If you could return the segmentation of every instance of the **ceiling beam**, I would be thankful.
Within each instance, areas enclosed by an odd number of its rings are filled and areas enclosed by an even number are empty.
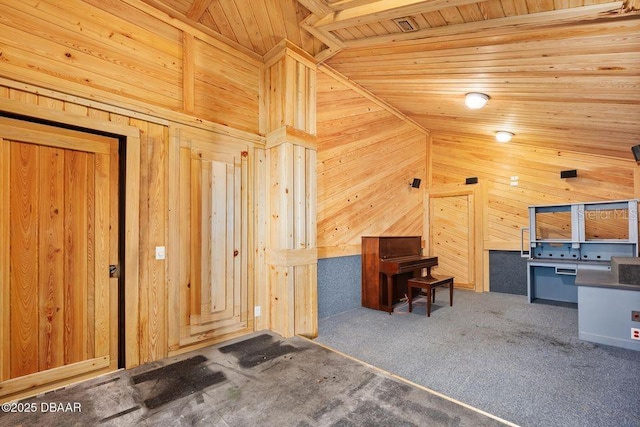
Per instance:
[[[338,0],[340,1],[333,2],[330,6],[333,11],[337,11],[354,8],[354,7],[372,3],[372,0]]]
[[[430,12],[447,8],[467,5],[477,3],[479,0],[378,0],[371,3],[357,6],[347,9],[334,12],[319,20],[314,26],[327,30],[334,30],[347,27],[412,15]]]
[[[308,9],[312,13],[318,17],[321,18],[333,12],[333,11],[327,4],[324,0],[298,0],[298,2]]]
[[[300,26],[326,45],[328,47],[316,55],[316,59],[319,63],[325,61],[337,53],[344,48],[343,42],[333,34],[328,31],[320,29],[314,27],[314,23],[319,19],[315,14],[311,14],[306,19],[301,22]]]
[[[343,48],[357,48],[403,41],[420,40],[464,34],[470,34],[493,29],[503,29],[508,32],[532,26],[563,24],[567,24],[597,19],[608,16],[623,16],[620,14],[623,1],[609,3],[543,12],[460,24],[424,29],[409,33],[402,33],[351,40],[343,42]]]

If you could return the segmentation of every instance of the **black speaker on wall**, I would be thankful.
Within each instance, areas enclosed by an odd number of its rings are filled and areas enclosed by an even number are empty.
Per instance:
[[[632,151],[636,162],[640,162],[640,145],[636,145],[631,148]]]

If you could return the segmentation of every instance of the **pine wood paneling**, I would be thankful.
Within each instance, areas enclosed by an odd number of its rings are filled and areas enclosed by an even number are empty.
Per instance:
[[[637,143],[638,62],[635,54],[638,50],[638,19],[614,21],[583,22],[579,25],[558,25],[542,30],[538,27],[522,28],[509,32],[480,33],[476,36],[436,36],[413,42],[384,44],[379,46],[345,49],[327,61],[330,66],[377,95],[435,134],[456,132],[483,135],[490,141],[497,130],[509,130],[516,134],[514,141],[549,148],[612,156],[624,159],[632,158],[629,147]],[[464,94],[471,91],[480,91],[492,97],[487,106],[480,111],[470,110],[464,106]]]
[[[606,200],[620,200],[634,197],[634,172],[637,167],[636,162],[594,155],[535,147],[513,143],[500,144],[486,141],[479,137],[447,136],[440,135],[433,138],[431,171],[434,188],[456,186],[462,186],[466,177],[477,176],[481,184],[485,186],[486,192],[485,208],[487,213],[483,228],[486,249],[509,247],[514,250],[520,250],[520,228],[528,226],[528,205],[558,204]],[[553,220],[546,229],[549,233],[560,236],[566,225]],[[578,178],[560,179],[560,171],[576,168]],[[611,232],[600,229],[594,224],[593,234],[605,234]],[[518,177],[518,186],[511,186],[512,177]]]
[[[396,113],[384,108],[381,104],[364,95],[346,82],[337,80],[331,75],[319,71],[317,76],[318,98],[317,108],[318,121],[318,245],[322,256],[349,255],[360,252],[360,238],[364,235],[423,235],[423,189],[412,189],[409,184],[414,177],[426,180],[426,134],[411,123],[403,120]]]
[[[58,148],[48,148],[39,163],[42,167],[40,178],[45,198],[61,195],[62,188],[68,188],[70,192],[62,204],[40,207],[41,218],[57,230],[55,216],[65,217],[63,236],[51,239],[52,244],[40,248],[51,257],[42,263],[52,274],[60,267],[65,275],[85,276],[80,282],[86,284],[81,290],[61,287],[52,294],[48,279],[40,282],[44,306],[41,314],[47,318],[53,313],[50,323],[41,322],[40,340],[44,350],[40,355],[40,364],[54,369],[46,376],[53,381],[64,381],[66,371],[78,375],[81,364],[97,369],[113,369],[117,367],[117,313],[109,309],[118,303],[116,293],[109,290],[118,288],[115,282],[86,269],[107,273],[109,263],[117,264],[118,245],[107,245],[103,237],[97,236],[93,230],[107,228],[114,239],[118,236],[117,205],[113,205],[115,211],[108,213],[110,203],[97,202],[106,196],[112,203],[117,202],[117,181],[107,182],[110,175],[117,180],[119,163],[117,142],[100,147],[90,135],[84,144],[70,136],[71,131],[59,130],[68,140],[38,133],[36,125],[28,125],[33,138],[54,147],[91,150],[104,154],[90,162],[88,153],[78,153],[62,156]],[[131,133],[132,128],[111,125],[109,121],[123,123],[122,116],[76,104],[20,90],[3,88],[0,93],[11,102],[4,102],[4,109],[56,121],[66,122],[81,127],[97,129],[127,135],[132,148],[138,143]],[[112,352],[113,358],[107,357],[103,362],[73,363],[80,357],[90,357],[106,354]],[[69,366],[60,367],[59,357],[49,353],[65,343],[73,344],[60,359]],[[73,300],[81,300],[86,308],[85,313],[65,307]],[[73,223],[85,228],[85,237],[68,229]],[[56,258],[59,252],[70,260],[57,268]],[[59,321],[69,322],[59,331],[53,330]],[[13,383],[1,388],[19,390],[20,386]],[[135,161],[134,150],[129,149],[128,161]],[[59,310],[50,311],[57,302],[64,302]],[[86,177],[95,172],[95,180],[82,179],[82,174]],[[128,176],[136,176],[135,168],[129,167]],[[127,301],[137,300],[135,295],[127,293]],[[128,238],[128,253],[135,247]],[[137,324],[137,319],[130,317],[127,324]],[[130,285],[135,289],[138,280],[130,280]],[[40,384],[46,384],[50,381],[28,380]],[[86,195],[82,197],[81,188],[86,188]],[[127,363],[137,363],[131,356]],[[128,207],[135,210],[135,206],[128,202]],[[127,194],[137,194],[132,189]],[[129,267],[129,274],[136,272]],[[89,216],[91,210],[96,214]],[[67,214],[74,215],[72,220]]]
[[[63,249],[64,235],[64,217],[60,212],[64,209],[60,202],[59,198],[63,188],[63,173],[64,159],[63,150],[54,148],[42,148],[42,163],[40,167],[39,185],[41,202],[38,215],[44,229],[49,231],[40,238],[39,246],[40,258],[38,268],[40,272],[38,296],[39,295],[40,318],[44,320],[39,324],[40,349],[45,349],[40,353],[39,362],[39,371],[64,365],[63,352],[63,317],[64,297],[63,288],[55,284],[62,282],[64,267]]]
[[[0,21],[0,40],[3,60],[0,64],[0,75],[54,89],[64,88],[67,92],[124,106],[133,106],[156,115],[159,107],[165,116],[177,111],[195,115],[199,122],[204,120],[255,133],[258,129],[258,95],[260,63],[250,56],[242,54],[195,29],[187,33],[166,18],[145,13],[143,3],[88,0],[70,0],[62,3],[50,0],[39,2],[5,2],[1,6],[4,19]],[[79,108],[78,113],[83,114],[81,105],[71,104],[67,108]]]
[[[3,137],[2,146],[2,190],[9,198],[6,211],[1,211],[4,236],[7,242],[3,265],[7,266],[9,280],[2,281],[3,312],[0,319],[3,336],[0,389],[0,400],[13,399],[43,385],[58,381],[68,372],[86,376],[98,366],[113,369],[117,362],[115,349],[110,341],[116,327],[117,306],[110,303],[117,289],[109,286],[108,273],[110,189],[110,162],[109,147],[116,139],[14,119],[1,118],[0,129]],[[1,92],[5,95],[37,103],[37,98],[10,90]],[[87,143],[83,146],[79,141],[84,138]]]
[[[176,314],[168,316],[167,337],[169,354],[179,353],[253,331],[254,282],[249,273],[249,266],[253,261],[249,248],[249,221],[247,215],[250,195],[248,181],[249,152],[246,142],[187,128],[179,128],[175,131],[171,151],[178,157],[171,161],[179,167],[168,174],[177,178],[177,185],[171,188],[179,189],[179,194],[174,194],[180,201],[176,213],[177,224],[169,224],[169,235],[178,233],[172,260],[179,261],[174,274],[175,285],[167,291],[167,310],[175,310]]]
[[[263,104],[268,107],[264,112],[262,133],[278,130],[285,125],[312,135],[316,134],[316,113],[315,109],[316,101],[316,64],[295,46],[285,40],[277,45],[265,58],[266,65],[263,74],[263,86],[270,89],[263,92]]]
[[[176,346],[176,330],[168,330],[167,324],[172,318],[169,313],[176,305],[172,295],[183,295],[182,288],[177,293],[180,281],[167,274],[169,260],[189,259],[189,254],[184,258],[175,256],[178,243],[168,239],[167,235],[184,237],[181,232],[176,234],[168,220],[171,216],[168,194],[169,185],[168,176],[174,176],[179,169],[171,170],[170,165],[182,164],[178,159],[170,163],[168,122],[162,119],[48,90],[38,95],[33,87],[25,86],[25,91],[12,88],[22,86],[9,81],[11,88],[0,87],[3,109],[26,115],[30,114],[83,127],[94,128],[110,133],[127,135],[127,195],[125,261],[127,265],[126,296],[127,321],[125,329],[127,366],[134,366],[144,361],[157,360],[169,354],[184,351]],[[181,128],[188,143],[199,150],[214,147],[222,153],[233,153],[243,166],[227,184],[242,190],[244,205],[249,206],[247,195],[253,195],[252,186],[265,181],[254,174],[260,159],[256,157],[256,167],[248,149],[260,138],[240,139],[248,133],[215,132],[225,130],[205,122],[203,126],[214,131]],[[226,338],[245,334],[253,330],[253,294],[254,278],[246,268],[235,265],[226,274],[233,274],[242,285],[232,292],[237,301],[230,305],[236,319],[230,322],[219,322],[213,332],[210,326],[193,326],[193,337],[183,341],[183,345],[206,345]],[[246,208],[225,212],[239,227],[237,235],[228,243],[236,246],[243,262],[249,263],[253,258],[252,250],[247,245],[251,219]],[[95,330],[86,332],[87,353],[96,352],[105,345],[105,338],[97,324]],[[117,252],[112,247],[109,257],[85,250],[87,260],[117,263]],[[88,304],[98,312],[101,308],[100,290],[92,294],[87,292]],[[154,259],[155,246],[167,246],[168,261]],[[0,373],[3,379],[7,377],[10,367],[4,365],[11,359],[3,357]],[[112,200],[117,197],[112,187],[102,184],[104,191],[110,191]],[[264,237],[264,221],[253,232]],[[106,166],[96,163],[96,171],[99,176]],[[0,304],[9,306],[9,298],[3,295]],[[64,373],[55,371],[59,382],[64,380]],[[118,154],[112,148],[103,152],[112,156]],[[117,171],[117,161],[108,166],[112,171]],[[9,177],[0,177],[0,184],[9,182]],[[111,212],[111,221],[117,221],[117,212]],[[179,313],[179,318],[189,317],[190,313]],[[11,333],[3,327],[2,336],[7,336]],[[133,186],[130,181],[132,177],[139,177]],[[117,233],[117,227],[112,223],[112,232]],[[236,114],[236,110],[228,110],[226,114]],[[179,128],[174,134],[174,138],[181,133]],[[110,286],[115,286],[114,279],[110,279]],[[242,194],[234,190],[235,198]],[[0,220],[2,228],[9,226]],[[108,362],[114,368],[115,360]],[[116,344],[117,333],[112,335]],[[136,191],[138,184],[143,191]],[[230,293],[226,292],[227,303]]]
[[[43,75],[55,76],[68,81],[85,85],[94,90],[101,90],[145,100],[147,92],[155,93],[155,103],[175,108],[179,106],[181,86],[180,34],[175,28],[170,36],[166,25],[156,21],[156,27],[165,27],[162,42],[158,36],[158,31],[152,32],[143,28],[141,23],[150,19],[130,8],[122,15],[114,16],[82,1],[73,0],[62,4],[53,1],[33,2],[16,2],[3,6],[3,14],[11,20],[9,26],[5,21],[1,32],[7,45],[9,63],[25,68],[37,69]],[[140,18],[139,22],[128,22],[125,18],[133,19]]]
[[[89,230],[87,206],[88,188],[87,178],[89,171],[89,154],[72,152],[65,159],[65,185],[67,197],[65,201],[65,234],[64,238],[67,258],[65,265],[65,304],[67,308],[65,312],[65,365],[86,359],[87,328],[85,322],[88,286],[87,280],[88,268],[88,236]]]
[[[472,222],[473,217],[472,206],[470,202],[470,195],[452,195],[454,196],[433,197],[429,198],[430,208],[430,255],[438,256],[438,265],[434,270],[435,274],[454,277],[455,286],[470,289],[475,289],[475,279],[473,273],[473,264],[474,258],[470,254],[469,248],[474,248]]]
[[[287,39],[297,44],[313,55],[325,48],[324,44],[309,36],[299,25],[309,14],[308,10],[300,5],[297,0],[209,0],[205,1],[193,0],[146,0],[146,2],[162,9],[166,9],[176,17],[192,25],[205,28],[223,36],[231,43],[259,54],[264,55],[282,39]]]
[[[117,312],[113,308],[118,306],[117,296],[108,274],[110,262],[109,257],[112,245],[118,247],[119,236],[115,237],[110,228],[118,226],[110,221],[111,212],[119,207],[119,201],[111,195],[111,186],[117,186],[118,174],[118,168],[111,168],[111,161],[118,162],[117,146],[118,140],[112,139],[109,144],[111,153],[103,155],[94,155],[93,172],[89,187],[93,186],[93,190],[88,193],[94,198],[90,201],[91,209],[94,213],[89,219],[92,228],[89,235],[93,240],[90,245],[94,250],[90,253],[93,257],[89,265],[93,283],[92,290],[92,306],[89,306],[89,321],[87,326],[89,334],[93,339],[87,343],[88,357],[94,357],[109,354],[116,358],[117,350]],[[94,231],[105,229],[104,233]]]
[[[166,325],[166,261],[155,259],[155,248],[161,246],[167,246],[166,228],[167,224],[167,168],[168,134],[166,126],[152,123],[142,123],[138,121],[130,122],[141,129],[141,164],[149,166],[141,168],[141,197],[140,214],[141,220],[140,235],[141,251],[144,255],[141,260],[141,329],[141,335],[145,337],[146,352],[145,357],[149,360],[156,360],[167,356]]]
[[[286,337],[298,334],[312,338],[317,336],[317,278],[316,272],[317,256],[316,239],[310,235],[315,234],[316,194],[315,190],[316,174],[316,81],[316,66],[311,57],[285,39],[264,56],[265,65],[262,75],[261,129],[266,135],[265,158],[267,195],[265,211],[267,222],[265,253],[268,292],[259,294],[266,299],[257,302],[268,307],[269,328]]]
[[[194,113],[199,117],[250,132],[258,132],[258,108],[259,68],[254,62],[249,62],[243,57],[223,50],[197,39],[194,42],[194,71],[195,75],[194,88]]]
[[[10,345],[11,379],[38,371],[38,321],[37,304],[33,300],[37,298],[38,270],[38,235],[37,220],[38,210],[31,207],[38,205],[37,179],[30,179],[38,176],[38,147],[30,144],[12,144],[10,156],[11,171],[10,180],[10,217],[13,223],[10,232],[10,247],[16,249],[11,251],[10,279],[11,287],[10,311],[11,337],[4,345]]]

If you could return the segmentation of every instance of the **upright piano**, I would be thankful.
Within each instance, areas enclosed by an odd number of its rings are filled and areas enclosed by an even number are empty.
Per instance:
[[[407,282],[411,277],[420,277],[423,269],[427,268],[427,275],[431,276],[431,268],[437,265],[438,261],[437,257],[422,255],[421,236],[380,236],[374,237],[362,236],[362,306],[369,308],[392,312],[394,304],[400,301],[407,294]]]

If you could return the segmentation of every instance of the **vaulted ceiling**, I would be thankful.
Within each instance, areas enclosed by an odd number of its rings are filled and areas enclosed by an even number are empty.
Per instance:
[[[263,55],[285,37],[315,57],[321,63],[334,69],[396,108],[436,136],[439,132],[484,135],[491,144],[496,130],[506,130],[514,133],[513,142],[563,150],[572,150],[632,159],[630,147],[640,143],[640,0],[612,2],[605,0],[203,0],[143,0],[152,6],[226,40],[240,49]],[[471,91],[479,91],[491,96],[488,105],[480,110],[469,110],[463,105],[464,94]]]

